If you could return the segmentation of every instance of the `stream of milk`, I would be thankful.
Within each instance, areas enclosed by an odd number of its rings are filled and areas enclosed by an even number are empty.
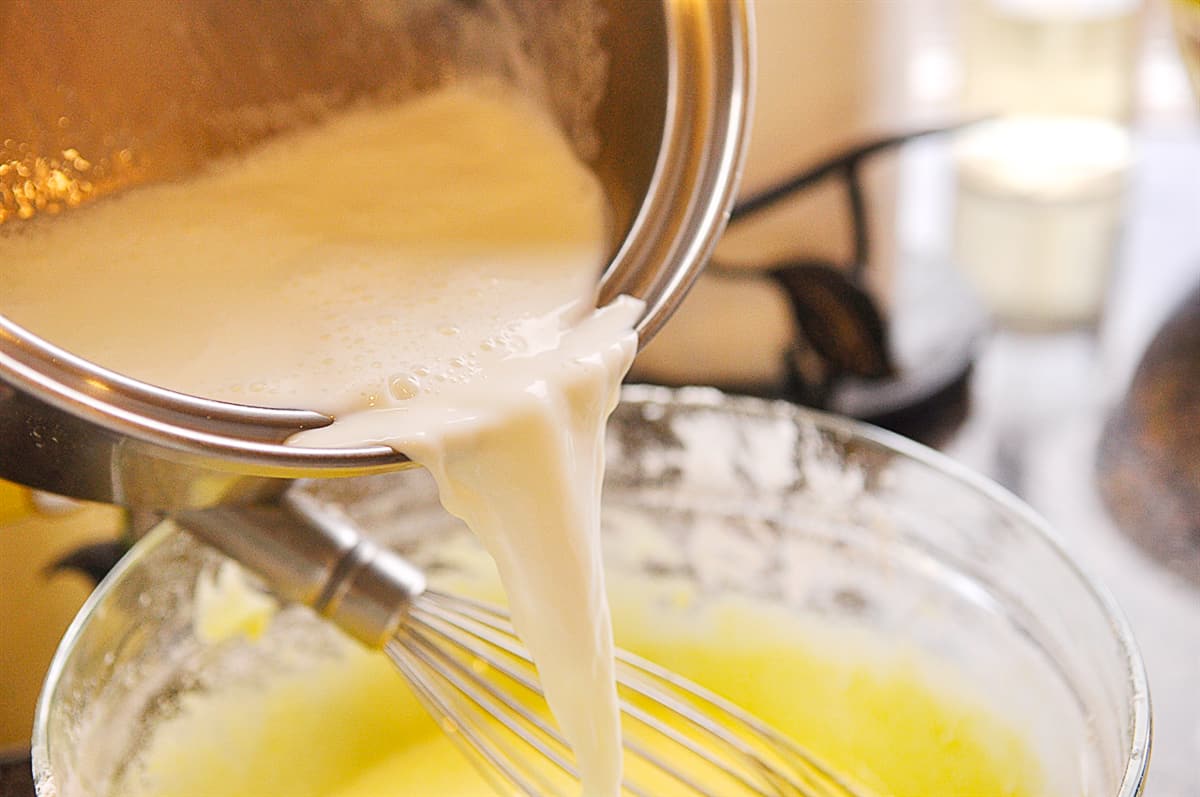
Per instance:
[[[605,601],[598,534],[604,424],[635,351],[639,302],[626,298],[594,311],[594,289],[608,245],[607,207],[602,188],[549,119],[530,102],[495,85],[450,87],[394,107],[351,111],[316,129],[291,135],[189,181],[142,188],[0,238],[4,274],[0,312],[49,341],[111,369],[177,391],[239,403],[320,410],[336,417],[334,425],[297,435],[295,444],[332,447],[385,442],[432,471],[444,505],[471,525],[495,559],[509,597],[514,623],[537,664],[549,704],[574,750],[587,797],[614,797],[620,790],[621,752],[608,605]]]

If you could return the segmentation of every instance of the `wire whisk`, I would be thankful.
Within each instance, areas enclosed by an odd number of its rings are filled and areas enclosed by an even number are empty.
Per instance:
[[[503,792],[534,795],[572,794],[577,782],[566,743],[551,722],[530,657],[514,634],[506,613],[497,607],[468,598],[428,591],[415,602],[404,625],[384,648],[427,706]],[[759,795],[801,795],[805,797],[863,797],[854,788],[797,745],[731,703],[677,675],[631,653],[617,649],[617,668],[626,750],[625,792],[632,797]]]
[[[276,504],[221,507],[178,515],[177,524],[261,575],[281,597],[310,606],[361,641],[385,651],[432,714],[500,794],[542,797],[578,794],[579,783],[569,747],[557,729],[542,693],[532,660],[513,631],[507,612],[491,604],[427,589],[423,574],[395,553],[362,537],[349,519],[301,492],[290,491]],[[720,696],[640,657],[618,649],[616,673],[621,706],[625,767],[622,794],[630,797],[869,797],[863,790],[827,767],[803,748]]]

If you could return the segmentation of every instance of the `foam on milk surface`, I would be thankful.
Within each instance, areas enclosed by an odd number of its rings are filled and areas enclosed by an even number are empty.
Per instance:
[[[313,409],[334,413],[383,404],[415,391],[437,393],[444,384],[470,378],[483,354],[519,352],[540,319],[574,300],[590,301],[606,240],[606,202],[599,185],[551,122],[528,102],[497,87],[449,89],[393,107],[350,112],[317,129],[292,135],[186,183],[147,187],[0,239],[5,278],[0,312],[57,345],[121,373],[184,392],[246,404]]]
[[[598,535],[604,424],[637,347],[632,327],[641,305],[630,298],[593,312],[594,285],[607,248],[607,209],[602,189],[551,122],[528,102],[496,86],[448,88],[392,108],[353,111],[314,130],[295,134],[183,184],[148,187],[0,239],[6,279],[0,312],[50,341],[113,370],[175,390],[238,403],[322,410],[338,417],[334,425],[298,435],[292,442],[320,447],[386,442],[432,470],[447,508],[466,519],[498,562],[518,629],[537,662],[549,704],[576,753],[586,796],[602,797],[619,793],[621,754],[608,608],[604,595]]]

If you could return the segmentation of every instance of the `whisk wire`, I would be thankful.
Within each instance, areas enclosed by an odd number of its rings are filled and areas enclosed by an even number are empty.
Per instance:
[[[745,727],[765,743],[788,754],[785,758],[811,791],[803,793],[817,797],[855,797],[861,788],[852,784],[806,750],[759,719],[731,702],[667,669],[627,651],[617,651],[618,661],[636,671],[648,674],[657,681],[670,685],[718,714],[732,721],[727,723],[715,723],[706,718],[707,722],[718,727]]]
[[[545,771],[540,772],[528,765],[533,759],[527,753],[516,751],[510,740],[505,740],[491,719],[505,716],[495,704],[489,706],[485,699],[447,678],[445,670],[424,650],[397,642],[386,647],[386,651],[406,678],[414,678],[414,687],[418,696],[435,717],[442,721],[444,728],[477,768],[500,793],[511,794],[514,787],[520,795],[553,795],[562,794],[547,780]],[[499,727],[511,733],[517,732],[501,720]],[[547,761],[557,764],[562,760],[556,756]],[[520,739],[542,752],[527,739]]]
[[[447,679],[470,696],[475,690],[465,685],[462,680],[467,680],[508,709],[516,717],[556,743],[565,750],[570,750],[564,739],[548,722],[459,660],[442,652],[440,659],[455,675]],[[503,676],[524,687],[532,694],[540,697],[540,690],[535,680],[500,660],[490,660],[488,670]],[[459,646],[473,656],[488,656],[488,651],[467,640],[457,639],[445,629],[434,627],[441,624],[435,619],[427,626],[418,611],[413,618],[413,625],[428,627],[440,636],[447,642]],[[573,777],[577,776],[577,770],[558,753],[545,745],[542,740],[526,735],[516,728],[510,729],[563,771]],[[624,788],[633,797],[654,797],[651,793],[640,787],[637,783],[626,781]],[[645,758],[652,755],[634,742],[629,749]],[[424,644],[437,648],[436,644],[423,636],[419,630],[413,634],[422,639]],[[716,797],[701,789],[697,784],[696,790],[699,797]],[[522,657],[521,661],[528,661],[527,657]]]
[[[712,741],[727,748],[733,755],[735,760],[744,760],[752,772],[757,772],[781,794],[793,794],[800,785],[793,783],[772,781],[770,768],[762,758],[732,734],[723,733],[704,717],[698,715],[684,704],[671,699],[668,695],[638,684],[634,678],[622,678],[622,685],[672,711],[688,723],[690,729],[701,732]],[[703,760],[706,765],[718,770],[753,793],[762,788],[756,783],[724,762],[719,750],[715,752],[707,749],[699,742],[662,720],[626,701],[623,708],[624,713],[666,738],[677,743],[683,749]],[[686,776],[676,768],[663,764],[662,768],[683,781]]]
[[[412,687],[420,700],[438,721],[450,739],[462,750],[484,778],[498,791],[507,786],[514,786],[527,795],[538,794],[537,787],[521,775],[510,762],[518,759],[497,749],[471,722],[452,721],[448,718],[465,716],[452,704],[452,700],[435,686],[437,674],[430,675],[412,664],[420,659],[409,660],[404,654],[398,655],[390,643],[385,649],[394,663]]]
[[[624,783],[624,792],[635,797],[652,797],[662,792],[653,786],[661,781],[700,797],[725,797],[731,793],[769,797],[857,797],[861,793],[804,750],[732,703],[651,662],[624,651],[617,651],[618,682],[622,692],[620,707],[626,720],[625,749],[636,761]],[[430,672],[421,679],[429,693],[429,679],[439,679],[473,706],[478,725],[464,741],[493,731],[505,735],[507,741],[527,745],[525,760],[534,752],[561,775],[576,776],[569,748],[544,711],[533,710],[524,698],[543,701],[533,662],[514,634],[505,611],[481,601],[429,591],[412,604],[402,632],[387,648],[393,658],[410,660],[402,668],[407,676],[414,662]],[[529,791],[529,777],[542,781],[549,765],[521,775],[530,766],[520,757],[496,768],[497,747],[509,747],[493,739],[483,759],[524,794],[554,794],[543,782],[538,791]],[[435,713],[445,713],[448,698],[428,702]],[[653,745],[644,744],[642,736],[656,741]],[[452,715],[462,721],[463,711]]]
[[[540,689],[535,679],[492,659],[491,651],[480,646],[476,641],[493,645],[532,668],[532,661],[511,636],[512,631],[499,612],[468,600],[442,596],[443,608],[452,608],[463,617],[452,626],[446,620],[415,609],[410,619],[432,628],[450,644],[460,646],[474,656],[489,661],[489,666],[540,697]],[[626,716],[646,726],[704,762],[705,768],[715,770],[750,793],[756,793],[760,786],[724,762],[727,757],[716,753],[682,731],[627,700],[621,700],[621,710]],[[629,679],[621,679],[621,685],[641,696],[665,706],[685,719],[692,729],[729,748],[732,753],[747,760],[750,770],[762,773],[767,781],[771,771],[749,746],[663,692]],[[626,738],[626,749],[672,778],[686,783],[696,794],[706,796],[714,794],[679,768],[635,740]],[[779,793],[795,793],[800,784],[774,784],[785,787]],[[640,791],[631,783],[630,792]]]
[[[420,657],[428,666],[437,667],[427,656],[443,664],[443,676],[480,709],[498,716],[507,716],[499,708],[509,711],[534,733],[514,722],[511,731],[569,775],[578,776],[573,766],[559,751],[548,746],[542,737],[552,739],[561,749],[569,749],[565,742],[547,721],[539,717],[509,694],[489,683],[485,679],[425,637],[416,627],[407,631],[413,645],[404,645],[405,649]]]

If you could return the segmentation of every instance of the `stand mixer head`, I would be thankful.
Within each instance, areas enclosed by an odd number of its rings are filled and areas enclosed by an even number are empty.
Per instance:
[[[642,342],[652,336],[681,299],[715,242],[731,203],[742,152],[748,103],[749,35],[743,2],[574,0],[548,5],[527,0],[320,3],[281,2],[232,7],[214,0],[169,7],[147,0],[88,2],[58,8],[18,2],[0,11],[0,30],[27,43],[0,53],[0,64],[12,100],[0,104],[0,237],[139,185],[185,177],[219,156],[237,152],[347,106],[414,95],[466,75],[497,75],[541,97],[605,186],[613,216],[609,266],[599,280],[599,304],[625,292],[644,300],[648,309],[637,326]],[[283,445],[294,432],[333,422],[317,411],[254,408],[177,394],[103,369],[54,346],[0,316],[0,477],[61,494],[160,511],[270,498],[294,478],[356,475],[404,467],[408,460],[385,446],[330,450]]]

